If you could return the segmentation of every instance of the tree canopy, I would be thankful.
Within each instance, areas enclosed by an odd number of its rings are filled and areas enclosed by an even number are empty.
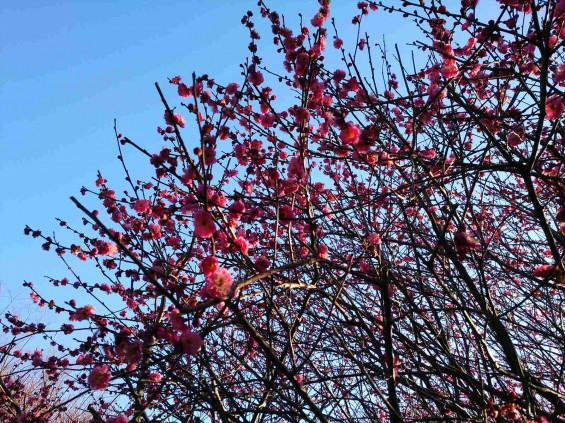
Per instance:
[[[565,129],[563,123],[565,75],[565,0],[498,0],[497,15],[482,16],[479,0],[352,3],[352,24],[357,30],[356,40],[342,40],[331,15],[330,0],[319,0],[319,11],[295,28],[286,26],[284,16],[260,1],[255,12],[247,12],[240,22],[250,30],[249,56],[232,82],[217,82],[210,75],[174,76],[168,80],[180,97],[172,102],[155,84],[164,108],[163,124],[157,129],[165,146],[155,153],[115,130],[128,188],[119,192],[99,173],[94,188],[83,188],[81,194],[98,198],[99,210],[88,209],[83,200],[71,199],[84,212],[83,227],[60,221],[77,239],[70,246],[27,226],[25,233],[42,240],[44,250],[53,250],[71,269],[72,277],[49,279],[57,289],[78,289],[75,299],[63,305],[52,300],[49,293],[26,281],[34,301],[69,320],[56,329],[9,313],[0,321],[11,341],[1,348],[2,359],[17,360],[17,365],[0,377],[1,420],[12,422],[48,421],[79,397],[93,422],[324,422],[499,421],[532,422],[565,421],[565,264]],[[414,26],[413,57],[376,40],[364,23],[370,13],[386,20],[389,13],[400,14]],[[37,370],[53,381],[62,380],[67,388],[58,403],[21,400],[21,377]],[[152,180],[138,181],[121,154],[128,147],[147,157],[154,171]],[[59,351],[53,355],[20,347],[28,337],[47,338]],[[94,282],[80,278],[79,261],[95,262],[101,278]],[[268,63],[262,58],[263,40],[271,39],[280,62]]]

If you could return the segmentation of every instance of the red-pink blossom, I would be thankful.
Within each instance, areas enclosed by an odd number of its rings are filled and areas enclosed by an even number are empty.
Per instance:
[[[128,423],[128,417],[123,414],[120,415],[106,420],[106,423]]]
[[[188,87],[184,83],[180,83],[178,87],[178,94],[182,97],[189,97],[191,94],[191,92]]]
[[[204,210],[200,210],[194,213],[194,234],[199,237],[204,238],[209,238],[213,235],[216,230],[216,226],[213,219],[212,215],[208,212]]]
[[[552,79],[553,77],[553,82],[558,85],[563,86],[565,85],[565,64],[563,63],[559,64],[553,74]]]
[[[119,250],[117,246],[115,244],[107,242],[108,241],[102,241],[98,240],[95,244],[97,254],[104,256],[113,256],[117,254]]]
[[[419,153],[421,157],[428,159],[432,159],[436,157],[437,156],[437,152],[433,149],[427,149],[423,150]]]
[[[215,298],[222,298],[226,296],[230,291],[233,281],[230,272],[222,267],[220,267],[213,273],[209,274],[206,278],[206,284],[204,287],[204,292],[208,297]]]
[[[229,208],[228,213],[231,219],[235,221],[239,221],[245,212],[246,210],[245,205],[242,201],[238,200],[233,203]]]
[[[256,86],[260,85],[264,82],[264,78],[263,74],[259,71],[254,70],[249,72],[249,74],[248,79],[250,83]]]
[[[480,249],[480,242],[474,238],[466,232],[466,226],[462,223],[454,235],[454,242],[456,250],[461,261],[470,251],[475,250]]]
[[[380,245],[382,242],[380,235],[376,233],[371,233],[367,238],[367,242],[372,245]]]
[[[341,69],[336,69],[338,70],[335,70],[332,78],[337,85],[340,81],[341,81],[346,77],[346,73],[345,71]]]
[[[88,319],[95,314],[95,307],[91,305],[88,305],[83,307],[77,308],[74,314],[70,320],[82,321]]]
[[[202,271],[205,275],[209,275],[213,273],[217,270],[219,266],[217,258],[213,256],[208,256],[200,263],[200,267]]]
[[[297,55],[296,60],[295,70],[297,75],[301,76],[305,74],[308,68],[309,62],[310,62],[310,58],[309,54],[305,52],[302,52]]]
[[[110,369],[109,366],[104,364],[105,365],[99,365],[95,366],[91,372],[88,377],[88,382],[90,386],[93,390],[104,390],[108,388],[111,377]]]
[[[181,334],[180,341],[183,350],[186,354],[191,355],[196,355],[200,349],[202,345],[202,339],[199,333],[190,330],[186,330]]]
[[[172,126],[175,124],[182,128],[186,127],[185,126],[185,120],[183,116],[179,114],[173,114],[171,118],[171,113],[165,111],[164,117],[165,121],[167,124]]]
[[[549,120],[555,120],[559,119],[563,112],[565,108],[565,104],[564,104],[562,96],[558,95],[553,95],[547,99],[545,107],[546,118]]]
[[[358,143],[361,131],[358,126],[356,126],[353,122],[349,121],[342,129],[339,136],[340,140],[345,144],[354,144]]]
[[[219,267],[216,271],[206,276],[206,284],[204,288],[204,292],[208,297],[215,298],[222,298],[226,296],[229,292],[232,286],[232,277],[230,273],[226,268]]]
[[[544,279],[547,278],[554,276],[558,274],[558,270],[557,266],[553,265],[540,265],[535,268],[534,272],[534,276],[540,278]]]
[[[161,373],[157,372],[151,372],[149,375],[149,380],[153,383],[157,383],[161,381],[162,380],[162,376]]]
[[[239,84],[235,83],[229,83],[226,88],[226,93],[230,95],[233,95],[238,92],[237,91],[239,87]]]
[[[247,255],[249,250],[249,243],[244,237],[238,236],[234,241],[234,243],[243,254]]]
[[[144,213],[148,211],[150,209],[151,205],[149,201],[145,199],[138,199],[133,205],[134,210],[139,213]]]

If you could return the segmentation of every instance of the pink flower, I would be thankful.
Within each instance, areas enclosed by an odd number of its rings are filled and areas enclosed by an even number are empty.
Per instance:
[[[157,383],[161,381],[162,379],[162,375],[158,372],[153,372],[149,374],[149,380],[153,383]]]
[[[203,273],[208,276],[215,272],[218,268],[219,267],[217,258],[213,256],[208,256],[201,262],[200,266]]]
[[[480,248],[480,244],[479,241],[470,236],[466,231],[466,226],[462,223],[454,235],[454,244],[460,260],[461,260],[472,250],[476,250]]]
[[[106,420],[106,423],[128,423],[128,419],[125,415],[121,414],[121,415]]]
[[[246,210],[245,204],[242,201],[238,200],[233,203],[229,208],[228,213],[231,219],[235,221],[239,221]]]
[[[88,378],[88,382],[90,386],[93,390],[105,390],[109,385],[110,377],[111,379],[110,369],[108,365],[97,365],[91,372]]]
[[[449,79],[457,76],[459,72],[459,69],[456,61],[451,59],[447,59],[449,60],[445,60],[444,64],[441,70],[441,72],[444,77]]]
[[[311,20],[311,22],[312,26],[317,27],[321,27],[328,18],[329,16],[329,8],[324,6],[320,7],[319,11]]]
[[[565,81],[565,63],[563,64],[559,64],[554,72],[553,77],[553,82],[558,85],[563,86]]]
[[[349,121],[346,125],[341,131],[339,136],[341,140],[344,144],[354,144],[358,143],[361,131],[353,122]]]
[[[337,49],[341,49],[343,45],[343,43],[342,39],[338,38],[335,38],[334,43],[333,41],[333,46]]]
[[[88,305],[77,309],[74,314],[74,319],[70,319],[80,321],[86,320],[93,316],[95,312],[95,307],[91,305]]]
[[[93,360],[93,357],[89,354],[81,354],[77,357],[76,364],[83,365],[92,364]]]
[[[423,150],[419,153],[421,157],[428,159],[432,159],[436,157],[437,156],[437,152],[435,150],[431,149],[426,149],[424,150]]]
[[[194,332],[190,330],[187,330],[182,333],[180,340],[181,345],[184,352],[189,355],[196,355],[202,345],[202,339],[198,332]]]
[[[310,61],[310,57],[308,53],[304,52],[297,54],[296,61],[295,69],[297,75],[301,76],[305,74],[308,68],[308,66]]]
[[[235,239],[234,243],[243,254],[247,255],[249,250],[249,242],[243,237],[240,236]]]
[[[189,97],[191,93],[188,87],[184,83],[180,83],[178,87],[178,92],[179,96],[184,97]]]
[[[161,230],[161,226],[157,224],[153,223],[151,224],[149,224],[148,227],[152,237],[152,239],[157,239],[161,238],[162,235]]]
[[[194,227],[195,225],[194,234],[197,236],[203,238],[209,238],[213,235],[216,230],[216,226],[213,219],[212,215],[208,212],[204,210],[201,210],[194,213]]]
[[[254,70],[249,72],[249,76],[248,79],[253,85],[257,86],[261,85],[264,81],[264,77],[262,73],[259,71]]]
[[[380,245],[382,242],[380,235],[375,233],[371,233],[367,238],[367,242],[372,245]]]
[[[104,241],[98,241],[94,244],[97,250],[97,254],[105,256],[113,256],[117,254],[119,250],[117,246],[114,244]]]
[[[179,114],[173,114],[171,117],[171,113],[165,112],[164,117],[165,121],[167,124],[172,126],[176,123],[179,127],[184,128],[185,126],[185,120],[183,116]]]
[[[346,75],[345,71],[341,69],[337,69],[334,73],[334,74],[332,78],[337,85],[340,81],[342,81],[346,76]]]
[[[279,210],[279,214],[281,221],[288,221],[294,218],[295,217],[294,212],[291,206],[287,205],[282,205]]]
[[[135,202],[133,206],[134,210],[139,213],[143,213],[147,212],[150,208],[150,206],[151,206],[149,201],[145,199],[140,199]]]
[[[540,265],[535,268],[534,272],[534,276],[540,278],[544,279],[549,278],[558,274],[558,268],[554,265]]]
[[[235,83],[229,83],[226,88],[226,93],[230,95],[234,95],[237,91],[239,87],[239,84]]]
[[[212,298],[222,298],[226,296],[229,292],[231,288],[232,284],[232,277],[229,271],[225,268],[219,267],[216,271],[206,276],[206,284],[204,288],[204,293],[208,296]]]
[[[559,119],[565,109],[565,105],[561,96],[559,95],[553,95],[547,99],[545,107],[546,118],[549,120],[554,120]]]

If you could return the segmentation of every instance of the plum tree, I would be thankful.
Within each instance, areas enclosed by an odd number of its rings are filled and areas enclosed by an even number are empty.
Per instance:
[[[330,17],[330,0],[319,0],[319,12],[298,28],[287,27],[282,16],[259,1],[259,17],[270,25],[273,43],[283,62],[280,68],[261,59],[254,13],[248,12],[242,19],[250,34],[249,54],[239,82],[219,83],[207,75],[169,79],[182,100],[174,108],[156,84],[164,109],[164,125],[157,129],[166,146],[154,154],[116,130],[119,148],[132,147],[147,156],[156,173],[151,181],[135,181],[124,161],[129,188],[118,194],[99,173],[95,188],[81,191],[98,197],[103,211],[91,210],[73,196],[74,203],[85,213],[82,229],[61,221],[80,241],[67,246],[29,227],[25,230],[67,261],[94,261],[106,283],[52,279],[54,286],[74,286],[89,295],[58,305],[28,282],[34,301],[68,317],[71,322],[51,331],[8,314],[1,324],[16,340],[31,335],[49,337],[61,353],[49,358],[18,351],[18,355],[57,379],[62,369],[74,394],[88,396],[93,421],[175,422],[350,421],[565,421],[564,317],[565,281],[564,87],[565,1],[500,0],[497,16],[481,16],[477,0],[454,2],[359,2],[352,23],[358,30],[353,50],[348,51]],[[423,67],[371,40],[363,25],[368,14],[401,13],[420,33],[413,46],[425,60]],[[335,67],[326,58],[329,49],[342,59]],[[197,135],[197,145],[182,138],[190,129]],[[69,335],[79,343],[69,347]]]

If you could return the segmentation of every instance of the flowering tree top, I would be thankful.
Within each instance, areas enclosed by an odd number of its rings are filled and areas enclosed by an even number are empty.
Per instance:
[[[70,247],[28,227],[25,232],[44,241],[44,250],[53,249],[71,269],[80,261],[95,261],[105,282],[84,280],[72,269],[73,279],[50,279],[56,287],[75,287],[83,294],[66,304],[55,304],[45,291],[28,282],[35,302],[68,317],[69,322],[54,330],[8,314],[1,324],[14,340],[0,351],[43,371],[52,379],[65,378],[71,396],[89,397],[88,411],[94,421],[221,421],[232,422],[263,421],[565,421],[563,305],[565,301],[565,200],[564,167],[565,1],[500,0],[497,16],[480,16],[478,2],[359,2],[351,20],[358,33],[350,49],[332,20],[330,2],[321,0],[316,14],[296,28],[287,27],[283,16],[259,2],[260,19],[266,22],[283,65],[279,69],[261,59],[261,35],[251,11],[241,19],[250,32],[249,57],[237,82],[221,83],[206,75],[169,79],[180,99],[175,107],[156,86],[165,111],[158,133],[165,144],[156,154],[116,131],[119,150],[129,145],[147,156],[156,173],[152,181],[136,181],[124,161],[128,189],[117,193],[100,173],[95,188],[81,191],[99,198],[101,211],[88,209],[73,196],[74,203],[85,213],[82,229],[60,222],[79,237]],[[428,58],[420,69],[409,59],[376,43],[363,25],[368,14],[400,13],[422,32],[412,46]],[[0,416],[8,421],[47,420],[61,408],[17,409],[16,373],[4,379],[1,394],[14,405]],[[50,357],[21,350],[20,341],[31,335],[48,338],[61,353]],[[337,67],[327,58],[333,51],[342,59]],[[196,138],[184,139],[188,127],[195,128]],[[65,333],[78,343],[70,347]]]

